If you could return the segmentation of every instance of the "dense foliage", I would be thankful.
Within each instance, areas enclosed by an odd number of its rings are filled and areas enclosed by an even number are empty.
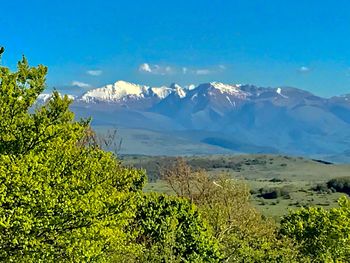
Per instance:
[[[76,122],[68,107],[70,103],[67,97],[61,98],[57,91],[46,105],[35,108],[35,100],[45,87],[46,68],[42,66],[30,68],[24,58],[18,65],[18,72],[10,72],[9,68],[0,67],[0,184],[0,257],[2,261],[24,261],[28,262],[49,261],[90,261],[103,260],[118,249],[125,249],[120,243],[128,237],[121,230],[132,217],[132,206],[136,197],[135,192],[141,191],[145,177],[143,171],[123,169],[112,154],[102,151],[98,147],[89,144],[89,126],[87,121]]]
[[[113,154],[99,149],[88,121],[75,121],[73,113],[69,110],[70,100],[54,92],[49,102],[42,106],[36,105],[36,99],[45,88],[45,78],[47,70],[44,66],[30,67],[25,58],[18,64],[16,73],[5,67],[0,67],[0,238],[0,260],[10,262],[118,262],[141,258],[140,251],[146,251],[144,241],[137,238],[145,233],[146,226],[154,219],[140,215],[140,211],[148,211],[152,199],[156,206],[154,212],[161,214],[164,221],[175,219],[181,222],[185,219],[188,227],[184,228],[183,224],[176,229],[164,229],[170,233],[176,233],[178,239],[175,247],[179,251],[174,255],[182,261],[190,260],[196,252],[190,253],[187,244],[191,244],[191,250],[198,247],[196,258],[219,258],[214,246],[209,246],[213,241],[207,235],[201,219],[189,203],[183,200],[164,200],[151,197],[145,199],[141,191],[145,180],[144,171],[123,167]],[[162,202],[166,203],[170,210],[163,210]],[[162,239],[156,239],[154,243],[160,242],[159,248],[164,243]],[[183,249],[179,249],[180,239],[183,244]],[[153,221],[155,226],[163,222]],[[136,221],[139,228],[133,227]],[[171,215],[176,210],[178,214]]]
[[[132,225],[137,234],[136,238],[137,242],[143,244],[145,249],[142,255],[142,262],[219,262],[221,258],[217,244],[206,228],[196,207],[185,199],[160,194],[152,193],[143,195],[142,203],[137,210],[135,221]]]
[[[276,225],[271,221],[264,218],[250,203],[250,193],[248,188],[244,183],[222,176],[214,180],[203,170],[193,170],[181,157],[178,161],[162,171],[162,176],[169,184],[175,193],[179,196],[187,198],[197,205],[203,217],[209,225],[215,239],[219,241],[220,249],[224,256],[226,262],[300,262],[301,256],[288,238],[279,238]]]
[[[344,196],[338,200],[339,207],[328,210],[318,207],[303,208],[297,211],[293,212],[283,218],[281,222],[281,233],[293,239],[300,244],[302,253],[309,256],[315,262],[349,262],[350,256],[350,200]]]

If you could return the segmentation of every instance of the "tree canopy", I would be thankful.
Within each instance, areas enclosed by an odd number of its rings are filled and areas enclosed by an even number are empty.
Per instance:
[[[180,209],[177,213],[190,216],[195,211],[183,200],[166,201],[159,197],[151,197],[148,201],[141,192],[146,178],[144,171],[123,167],[114,154],[104,151],[92,140],[93,134],[88,120],[75,120],[74,115],[69,109],[70,101],[67,96],[62,96],[57,92],[53,92],[52,96],[46,104],[38,105],[36,101],[39,95],[45,88],[45,79],[48,69],[41,65],[37,67],[30,67],[25,57],[18,64],[17,71],[13,72],[8,68],[0,66],[0,244],[0,261],[49,262],[101,262],[122,261],[124,255],[135,255],[135,261],[145,244],[134,238],[138,231],[145,232],[146,225],[151,219],[141,216],[139,211],[146,211],[152,199],[156,205],[159,200],[156,212],[161,213],[165,221],[178,217],[172,215],[172,210],[163,213],[162,201]],[[198,232],[196,238],[191,244],[195,247],[197,243],[205,244],[205,236]],[[182,250],[175,255],[185,261],[191,253]],[[184,230],[182,225],[180,230],[192,237],[192,231],[200,231],[196,228]],[[193,219],[200,229],[201,221],[194,216],[187,218],[190,224]],[[141,228],[130,228],[136,221]],[[178,237],[186,240],[187,235]],[[208,252],[214,248],[207,247]]]
[[[348,198],[344,196],[338,200],[339,207],[334,208],[327,210],[321,207],[313,207],[305,208],[292,212],[284,217],[281,222],[280,234],[290,237],[300,244],[300,248],[303,254],[310,256],[315,262],[349,262],[350,256],[350,202]]]

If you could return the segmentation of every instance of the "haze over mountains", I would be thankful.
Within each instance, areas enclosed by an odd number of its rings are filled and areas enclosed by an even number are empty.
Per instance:
[[[183,154],[230,153],[234,152],[255,153],[277,153],[301,155],[342,162],[350,160],[350,95],[338,96],[330,98],[323,98],[300,89],[288,87],[271,88],[259,87],[251,85],[234,85],[215,82],[201,84],[184,88],[176,84],[168,86],[154,87],[139,85],[118,80],[116,83],[88,91],[80,96],[70,96],[74,99],[72,110],[80,117],[92,116],[94,127],[115,127],[121,130],[128,139],[123,152],[132,153],[133,145],[128,149],[127,144],[147,144],[145,150],[140,152],[147,154]],[[182,148],[177,144],[191,145],[192,151]],[[43,101],[49,99],[49,94],[42,94],[39,99]],[[153,147],[158,147],[159,151],[154,151]],[[138,146],[134,148],[140,150]]]

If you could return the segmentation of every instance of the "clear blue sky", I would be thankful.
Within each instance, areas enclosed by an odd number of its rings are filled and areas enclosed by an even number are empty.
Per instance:
[[[119,79],[151,85],[169,84],[174,81],[183,84],[198,83],[210,81],[221,81],[231,83],[247,83],[265,86],[293,86],[309,90],[319,95],[327,96],[350,93],[350,1],[346,0],[331,1],[325,0],[296,0],[292,1],[282,0],[213,0],[141,1],[131,0],[125,1],[99,0],[71,1],[61,0],[41,1],[35,0],[19,1],[14,0],[0,2],[0,45],[5,46],[6,50],[2,63],[12,68],[24,53],[32,65],[43,64],[49,66],[48,85],[58,87],[64,87],[73,93],[79,90],[70,86],[73,82],[86,89],[113,82]]]

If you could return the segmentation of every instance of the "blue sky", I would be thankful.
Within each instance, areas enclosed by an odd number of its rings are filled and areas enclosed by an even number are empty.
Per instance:
[[[280,0],[238,0],[164,1],[154,0],[150,1],[136,0],[123,1],[99,0],[72,1],[61,0],[41,1],[37,0],[21,1],[1,1],[0,30],[0,44],[6,48],[2,63],[12,68],[24,53],[32,65],[43,64],[49,66],[48,85],[60,88],[72,93],[113,82],[119,79],[150,85],[169,84],[174,81],[183,85],[211,81],[219,81],[231,83],[246,83],[264,86],[293,86],[305,89],[326,97],[350,92],[350,1],[344,0],[331,1],[325,0],[284,1]],[[71,87],[77,83],[81,88]]]

